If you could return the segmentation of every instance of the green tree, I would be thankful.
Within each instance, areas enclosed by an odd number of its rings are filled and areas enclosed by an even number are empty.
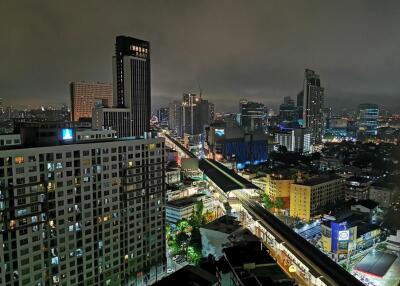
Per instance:
[[[202,200],[199,200],[196,204],[193,213],[190,218],[190,223],[193,228],[200,228],[205,222],[204,216],[203,215],[204,209],[204,205]]]
[[[191,231],[188,229],[192,226],[191,225],[186,219],[183,219],[177,222],[177,226],[176,227],[178,232],[187,232]]]
[[[201,248],[200,248],[196,245],[189,245],[187,249],[187,256],[189,261],[197,265],[202,257]]]
[[[262,202],[265,208],[269,210],[273,208],[274,206],[274,205],[272,201],[269,196],[265,193],[263,193],[262,196]]]
[[[179,248],[181,248],[183,244],[188,242],[190,238],[190,235],[189,237],[188,233],[181,231],[182,232],[178,232],[175,237],[175,240]]]
[[[284,205],[284,200],[280,197],[276,198],[276,199],[274,204],[275,208],[279,209],[283,209],[285,204]]]

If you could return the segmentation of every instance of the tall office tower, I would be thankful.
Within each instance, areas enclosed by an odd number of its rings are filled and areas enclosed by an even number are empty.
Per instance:
[[[114,97],[114,107],[121,108],[126,108],[130,110],[131,130],[130,136],[141,136],[150,130],[151,107],[150,62],[150,43],[146,41],[126,36],[117,36],[115,47],[115,56],[113,57]]]
[[[246,132],[257,131],[263,131],[266,123],[267,114],[267,110],[264,104],[255,102],[252,102],[245,99],[241,99],[239,103],[239,107],[241,115],[241,124],[243,128]]]
[[[302,104],[303,116],[302,114],[303,126],[311,130],[312,136],[312,142],[313,144],[322,142],[323,120],[324,94],[324,89],[321,85],[319,75],[312,70],[306,69],[305,74],[303,89],[303,98],[299,101],[303,103]]]
[[[294,100],[289,97],[284,97],[284,103],[280,105],[279,112],[280,121],[287,121],[291,122],[293,121],[297,121],[298,117],[298,110],[294,103]]]
[[[379,112],[379,108],[377,104],[373,104],[367,103],[365,104],[360,104],[358,107],[358,116],[357,114],[358,123],[359,129],[358,127],[358,132],[360,136],[376,136],[377,134],[377,121]]]
[[[77,130],[70,128],[45,128],[41,127],[22,129],[23,146],[8,147],[0,150],[0,216],[1,220],[0,251],[1,270],[0,275],[0,285],[8,286],[23,285],[125,285],[146,285],[155,279],[166,268],[165,220],[164,143],[162,138],[128,140],[114,139],[115,131],[105,130]]]
[[[167,107],[162,107],[164,108],[159,108],[157,111],[157,115],[158,121],[161,127],[168,127],[169,121],[169,108]]]
[[[176,133],[176,134],[180,134],[182,132],[180,132],[182,113],[182,103],[179,101],[174,101],[169,104],[169,129]]]
[[[78,121],[81,119],[85,119],[92,118],[92,111],[95,106],[98,105],[106,107],[111,107],[113,99],[112,94],[112,85],[104,83],[82,82],[71,82],[70,85],[71,111],[71,121]]]
[[[303,126],[303,121],[304,123],[303,116],[303,101],[304,93],[305,92],[301,91],[297,94],[297,103],[298,115],[298,119],[302,126]]]
[[[195,135],[204,133],[204,127],[208,125],[213,121],[214,117],[214,105],[207,100],[204,100],[202,97],[195,94],[187,93],[183,94],[182,109],[181,128],[178,128],[178,133],[181,137],[185,134]]]
[[[289,106],[294,106],[295,104],[294,100],[289,96],[285,96],[284,99],[284,100],[283,104]]]

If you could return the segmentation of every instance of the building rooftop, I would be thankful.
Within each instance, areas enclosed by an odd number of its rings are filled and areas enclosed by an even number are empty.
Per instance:
[[[371,275],[379,277],[383,277],[397,258],[397,256],[395,255],[378,251],[371,251],[356,265],[355,270]]]
[[[359,200],[355,203],[352,205],[360,205],[365,207],[369,209],[373,209],[377,207],[380,204],[374,201],[369,199],[365,199],[367,200]]]
[[[203,194],[196,194],[191,196],[175,200],[169,201],[167,202],[167,206],[178,208],[184,208],[192,205],[196,203],[200,198],[206,196]]]
[[[224,249],[224,257],[229,264],[232,270],[240,280],[242,284],[246,286],[255,285],[293,285],[293,281],[282,271],[276,262],[267,252],[264,247],[259,247],[261,246],[260,242],[252,242],[245,245],[232,246]]]
[[[215,275],[213,275],[199,267],[194,266],[190,265],[187,265],[182,268],[166,277],[155,283],[152,285],[159,286],[183,285],[194,286],[209,286],[216,285],[217,281],[218,281]]]
[[[232,216],[225,215],[203,226],[202,228],[221,232],[228,234],[230,234],[241,228],[241,227],[240,223],[236,220],[236,218]]]
[[[361,237],[363,235],[372,231],[380,228],[380,226],[376,224],[366,223],[364,223],[357,226],[357,237]]]
[[[336,180],[341,179],[341,177],[335,174],[324,174],[316,177],[313,177],[305,180],[301,182],[302,181],[296,181],[295,185],[296,184],[299,185],[314,186],[332,181]]]

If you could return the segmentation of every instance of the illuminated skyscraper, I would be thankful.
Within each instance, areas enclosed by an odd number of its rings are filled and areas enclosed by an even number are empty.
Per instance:
[[[298,96],[298,106],[302,106],[302,121],[303,127],[308,128],[311,132],[312,140],[312,144],[320,143],[322,139],[323,123],[324,92],[324,88],[321,85],[320,79],[319,75],[312,70],[306,69],[304,81],[303,90]]]
[[[358,108],[358,117],[359,135],[370,136],[376,136],[377,134],[377,121],[379,112],[379,108],[377,104],[371,104],[367,103],[365,104],[360,104]]]

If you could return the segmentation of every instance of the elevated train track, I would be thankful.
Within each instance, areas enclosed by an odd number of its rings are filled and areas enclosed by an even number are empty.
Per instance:
[[[237,189],[231,191],[239,200],[242,206],[252,218],[255,221],[278,241],[284,244],[286,249],[289,249],[290,253],[307,265],[314,279],[308,285],[357,286],[362,286],[363,284],[339,265],[337,264],[295,232],[257,202],[248,198],[244,192]],[[226,168],[220,164],[212,160],[205,159],[201,159],[205,164],[199,164],[214,168],[213,172],[221,172],[221,175],[231,180],[232,184],[236,184],[244,189],[251,184],[250,182],[244,183],[244,178],[237,179],[237,175],[232,173],[233,171]],[[182,144],[167,134],[164,133],[166,140],[170,140],[189,158],[196,158],[196,156],[185,148]]]

